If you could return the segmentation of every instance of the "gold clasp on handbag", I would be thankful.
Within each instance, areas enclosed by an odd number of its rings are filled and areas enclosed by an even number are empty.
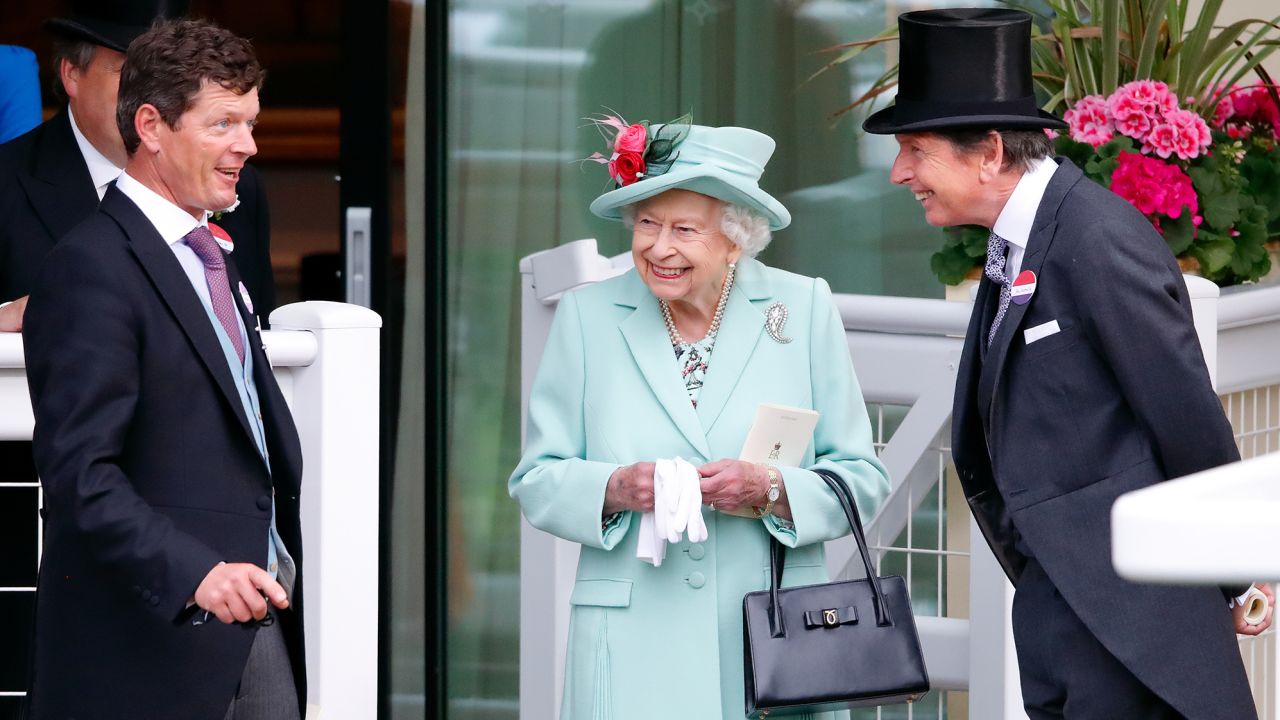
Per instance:
[[[825,609],[823,612],[823,622],[826,627],[835,627],[839,625],[839,616],[837,610],[833,608],[834,609]]]

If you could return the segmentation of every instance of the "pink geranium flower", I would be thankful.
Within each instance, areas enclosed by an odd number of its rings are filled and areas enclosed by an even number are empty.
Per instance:
[[[1217,129],[1222,129],[1234,114],[1234,103],[1230,94],[1236,89],[1236,85],[1219,85],[1217,88],[1206,94],[1206,100],[1210,103],[1216,102],[1213,114],[1209,121],[1210,126]]]
[[[1145,215],[1151,218],[1162,215],[1172,218],[1180,217],[1184,209],[1192,213],[1194,223],[1199,226],[1198,201],[1190,177],[1178,167],[1155,158],[1134,153],[1121,152],[1118,158],[1119,164],[1112,176],[1111,190],[1123,198]]]
[[[1231,94],[1233,109],[1232,125],[1266,129],[1280,136],[1280,111],[1271,97],[1267,87],[1258,85]],[[1246,136],[1250,133],[1245,130],[1241,133]]]
[[[1144,140],[1144,152],[1153,152],[1161,158],[1168,158],[1173,155],[1184,160],[1195,158],[1208,149],[1211,142],[1211,133],[1207,124],[1199,115],[1189,110],[1179,109],[1166,114],[1161,122],[1156,124],[1149,135]]]
[[[1203,118],[1193,111],[1182,109],[1178,109],[1166,114],[1166,122],[1174,127],[1178,133],[1174,151],[1180,159],[1187,160],[1195,157],[1208,150],[1212,140],[1210,128]]]
[[[1064,119],[1068,123],[1070,137],[1077,142],[1086,143],[1096,148],[1111,140],[1114,136],[1115,128],[1107,100],[1099,95],[1091,95],[1083,98],[1064,114]]]
[[[1150,132],[1143,141],[1143,152],[1153,153],[1162,158],[1168,158],[1175,153],[1178,145],[1178,129],[1168,122],[1159,122],[1153,126]]]
[[[1118,87],[1108,100],[1108,105],[1116,130],[1127,136],[1143,141],[1167,113],[1177,109],[1176,97],[1165,83],[1148,80],[1137,80]]]

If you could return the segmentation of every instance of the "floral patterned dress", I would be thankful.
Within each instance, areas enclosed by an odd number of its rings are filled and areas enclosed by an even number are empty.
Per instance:
[[[715,336],[708,336],[694,342],[681,342],[673,345],[675,356],[682,375],[683,381],[692,403],[696,407],[699,393],[704,383],[715,341]]]

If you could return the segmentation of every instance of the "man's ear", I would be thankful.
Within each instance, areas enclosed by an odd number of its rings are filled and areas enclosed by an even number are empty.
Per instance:
[[[81,69],[74,66],[70,60],[66,58],[62,58],[59,63],[58,71],[61,84],[68,98],[75,99],[78,97],[78,84],[82,73]]]
[[[1003,142],[1001,134],[995,130],[991,130],[982,143],[979,172],[979,181],[985,183],[989,183],[995,180],[1001,173],[1003,166]]]
[[[152,153],[158,153],[160,149],[160,140],[162,133],[170,131],[157,108],[151,104],[147,103],[140,106],[134,116],[135,129],[141,141],[140,148]]]

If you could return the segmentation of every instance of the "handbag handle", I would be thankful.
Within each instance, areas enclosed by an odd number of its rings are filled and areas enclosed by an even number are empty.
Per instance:
[[[878,627],[892,625],[893,621],[876,571],[872,563],[861,521],[856,509],[856,503],[848,486],[838,474],[826,469],[813,469],[815,473],[821,476],[836,496],[845,514],[858,547],[873,593],[874,608]],[[776,638],[785,635],[780,601],[778,596],[784,568],[785,548],[777,539],[771,537],[771,604],[770,613],[772,636]]]

